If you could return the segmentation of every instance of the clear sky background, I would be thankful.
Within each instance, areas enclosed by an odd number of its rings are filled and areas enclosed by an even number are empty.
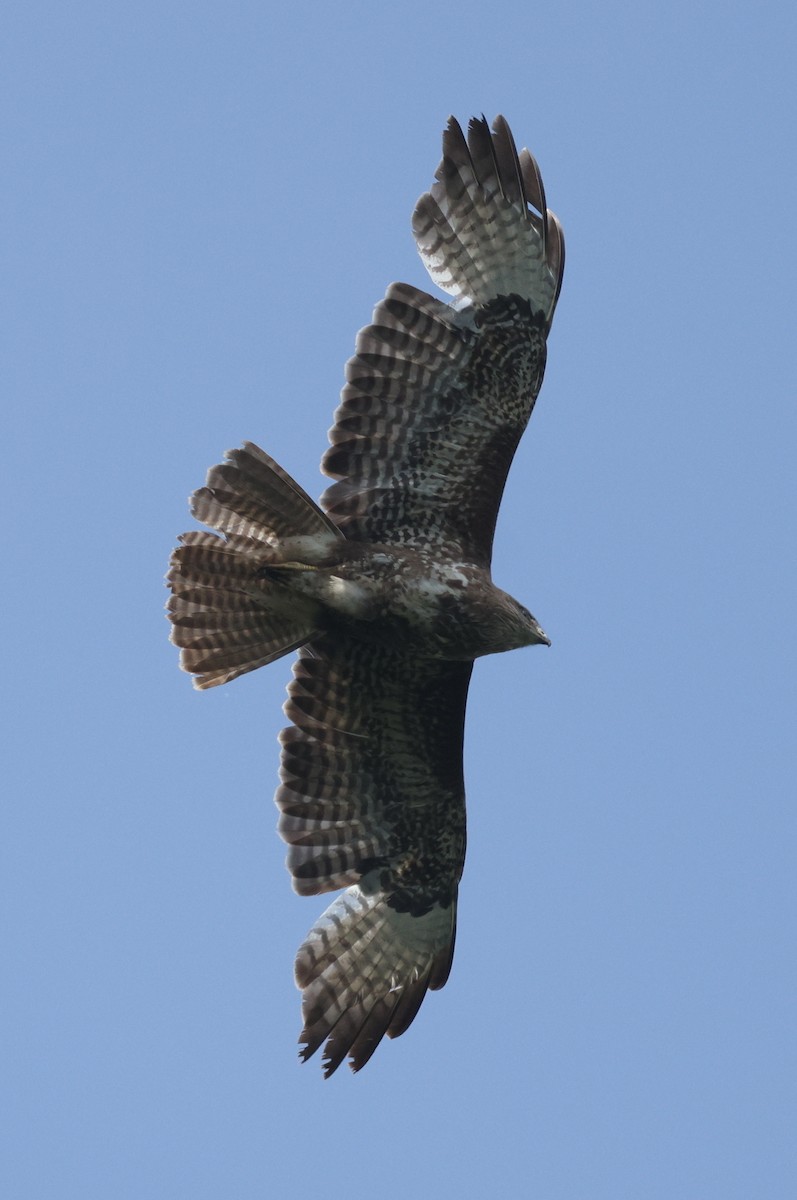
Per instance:
[[[2,809],[4,1115],[1,1193],[11,1200],[213,1200],[314,1194],[560,1200],[778,1200],[795,1195],[795,486],[795,32],[794,5],[725,3],[302,3],[28,3],[6,7],[3,40],[3,573],[5,793]],[[470,839],[453,976],[401,1040],[384,1044],[363,1073],[322,1082],[319,1060],[298,1066],[299,997],[291,980],[294,951],[325,902],[292,894],[272,803],[289,659],[210,694],[194,693],[167,638],[162,577],[175,535],[191,525],[185,499],[227,447],[255,439],[316,496],[324,485],[317,468],[355,334],[392,279],[427,286],[410,234],[410,210],[433,176],[446,117],[501,113],[540,160],[550,201],[567,231],[568,264],[541,398],[511,473],[499,522],[494,576],[537,614],[554,645],[482,661],[475,670],[465,739]]]

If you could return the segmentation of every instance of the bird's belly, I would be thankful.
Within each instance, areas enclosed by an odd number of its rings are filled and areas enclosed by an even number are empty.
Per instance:
[[[494,590],[487,573],[471,564],[410,562],[404,557],[376,554],[330,580],[326,599],[333,624],[343,623],[349,636],[369,642],[408,650],[423,656],[467,661],[505,647],[495,645],[495,630],[490,620],[490,603]]]

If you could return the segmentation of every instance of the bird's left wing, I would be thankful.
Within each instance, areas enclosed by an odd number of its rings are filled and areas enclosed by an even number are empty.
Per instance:
[[[417,660],[397,651],[329,635],[300,650],[285,710],[293,724],[282,732],[282,781],[275,798],[281,811],[280,832],[290,846],[288,861],[296,890],[307,895],[347,887],[316,924],[297,954],[296,979],[303,991],[304,1059],[325,1043],[325,1071],[329,1075],[348,1054],[355,1071],[368,1060],[383,1036],[396,1037],[408,1028],[428,990],[442,987],[448,976],[454,944],[457,890],[465,852],[465,813],[462,759],[464,713],[472,664]]]

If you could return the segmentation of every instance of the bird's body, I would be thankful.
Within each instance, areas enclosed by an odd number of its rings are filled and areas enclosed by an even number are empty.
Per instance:
[[[346,541],[339,544],[339,552],[313,565],[293,560],[281,565],[263,567],[263,576],[295,597],[318,602],[323,629],[331,635],[386,647],[401,645],[404,651],[425,658],[471,661],[482,656],[548,640],[529,613],[512,598],[495,586],[488,569],[462,560],[454,548],[443,545],[416,550],[406,546],[374,545]]]
[[[229,453],[192,500],[193,515],[223,535],[196,531],[183,535],[169,571],[173,636],[198,687],[215,686],[298,649],[282,742],[281,782],[276,798],[295,889],[306,895],[347,888],[318,921],[297,955],[296,978],[304,993],[304,1058],[324,1044],[328,1075],[348,1054],[354,1070],[366,1063],[384,1034],[394,1037],[406,1031],[427,991],[445,984],[453,955],[457,892],[466,850],[462,747],[465,706],[473,661],[479,656],[549,641],[530,612],[492,583],[490,568],[494,527],[508,469],[542,383],[548,333],[561,282],[564,243],[556,219],[547,211],[538,168],[526,150],[517,155],[507,124],[498,117],[491,133],[485,121],[471,121],[467,142],[456,122],[449,122],[436,185],[419,202],[412,222],[420,253],[434,278],[456,297],[453,307],[407,285],[393,284],[358,339],[322,469],[335,480],[318,506],[268,455],[251,443]]]

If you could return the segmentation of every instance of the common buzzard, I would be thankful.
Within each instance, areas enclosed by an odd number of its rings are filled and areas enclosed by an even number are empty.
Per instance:
[[[317,505],[270,457],[251,442],[229,452],[191,499],[192,515],[217,532],[183,533],[168,572],[173,640],[197,688],[212,688],[298,649],[285,710],[291,724],[282,732],[281,783],[275,796],[295,889],[304,896],[346,888],[317,921],[297,955],[295,973],[303,995],[303,1059],[323,1045],[326,1076],[347,1056],[354,1071],[365,1065],[383,1036],[397,1037],[410,1026],[428,989],[441,989],[448,977],[454,947],[457,895],[466,850],[462,747],[467,690],[475,657],[549,641],[530,611],[492,584],[490,569],[494,527],[507,473],[542,382],[548,335],[562,280],[564,247],[560,224],[547,207],[538,165],[526,149],[517,154],[508,123],[498,116],[491,129],[483,118],[470,121],[467,138],[453,118],[443,134],[443,157],[430,192],[420,197],[412,221],[417,248],[434,282],[455,298],[450,305],[407,284],[393,284],[358,337],[321,469],[335,480]]]

